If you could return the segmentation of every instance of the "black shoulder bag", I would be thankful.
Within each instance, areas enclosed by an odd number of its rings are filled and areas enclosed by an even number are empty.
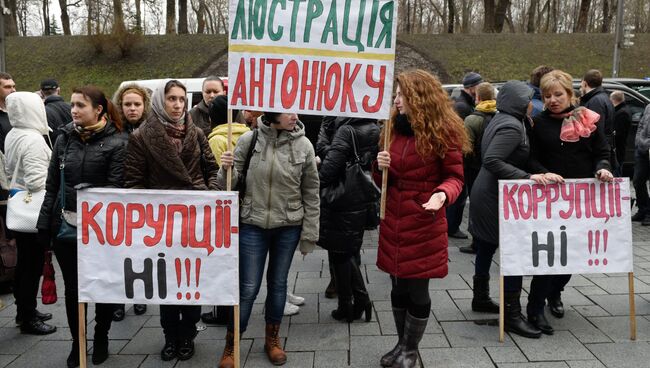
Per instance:
[[[60,165],[60,186],[59,199],[61,206],[61,224],[58,232],[56,236],[57,240],[68,243],[76,242],[77,238],[76,217],[76,213],[70,212],[66,213],[65,208],[65,176],[64,172],[66,156],[69,143],[69,137],[64,149],[64,150]]]
[[[380,190],[374,182],[369,172],[364,171],[358,152],[354,128],[347,126],[350,130],[354,155],[353,159],[347,163],[344,176],[334,184],[321,189],[321,199],[327,205],[334,208],[344,208],[348,206],[352,203],[367,203],[376,201],[380,194]]]

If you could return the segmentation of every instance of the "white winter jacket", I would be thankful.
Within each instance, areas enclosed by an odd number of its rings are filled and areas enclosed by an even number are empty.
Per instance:
[[[5,144],[6,167],[5,168],[9,183],[12,179],[17,166],[18,168],[14,188],[26,189],[31,192],[36,192],[44,189],[51,155],[51,151],[44,138],[50,131],[47,121],[44,104],[39,96],[30,92],[15,92],[6,97],[7,110],[12,128],[6,137]]]

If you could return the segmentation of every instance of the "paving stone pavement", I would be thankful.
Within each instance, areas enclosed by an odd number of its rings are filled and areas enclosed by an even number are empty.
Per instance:
[[[650,228],[633,223],[636,306],[638,333],[637,341],[629,341],[629,315],[626,274],[574,275],[563,296],[567,312],[563,320],[547,315],[556,331],[554,335],[535,340],[507,334],[504,343],[498,343],[498,327],[475,324],[475,320],[497,317],[471,312],[471,285],[474,257],[459,252],[457,248],[468,244],[469,240],[450,239],[449,259],[449,274],[446,279],[431,281],[432,315],[421,345],[421,356],[424,367],[521,367],[526,368],[649,367],[650,358]],[[379,367],[378,358],[395,344],[396,339],[390,306],[390,278],[375,266],[377,251],[377,231],[366,232],[361,258],[363,270],[373,302],[372,322],[356,321],[349,325],[335,321],[329,314],[336,305],[336,300],[325,299],[323,291],[330,279],[326,252],[318,250],[303,259],[297,252],[289,277],[289,289],[307,300],[299,314],[285,319],[281,331],[282,341],[288,353],[287,367],[311,368],[330,367]],[[189,361],[162,362],[159,353],[163,343],[158,308],[151,305],[146,315],[136,317],[129,308],[125,321],[114,323],[110,332],[110,357],[101,367],[216,367],[224,345],[225,328],[209,326],[198,334],[196,341],[196,355]],[[12,295],[0,295],[5,307],[0,312],[0,367],[64,367],[71,343],[70,332],[66,324],[61,273],[57,272],[59,301],[53,306],[39,306],[39,310],[55,314],[52,323],[60,329],[55,334],[43,337],[24,335],[14,326],[15,308]],[[243,368],[272,367],[264,355],[263,304],[265,292],[263,287],[254,309],[249,329],[243,337],[241,348]],[[494,298],[498,297],[497,281],[498,267],[492,267],[491,293]],[[89,332],[94,322],[89,319]],[[88,316],[94,315],[91,305]],[[92,340],[87,345],[92,352]],[[525,305],[525,291],[522,300]]]

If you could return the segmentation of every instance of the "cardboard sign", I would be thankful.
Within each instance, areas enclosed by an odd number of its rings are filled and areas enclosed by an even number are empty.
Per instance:
[[[239,216],[237,192],[104,189],[90,189],[78,192],[77,209],[79,302],[215,305],[237,305],[239,299],[238,254],[239,242]]]
[[[615,178],[613,183],[602,183],[594,179],[567,179],[564,184],[540,185],[528,180],[499,181],[499,237],[501,274],[505,276],[520,275],[605,273],[632,272],[633,268],[630,192],[628,178]]]
[[[302,0],[296,1],[274,0],[230,0],[229,15],[229,103],[233,109],[241,109],[337,116],[364,117],[382,119],[388,118],[391,105],[397,25],[397,2],[390,0]]]

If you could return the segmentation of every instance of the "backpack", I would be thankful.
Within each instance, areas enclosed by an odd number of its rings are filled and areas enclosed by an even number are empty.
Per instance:
[[[483,122],[479,133],[473,143],[473,150],[475,157],[481,159],[481,145],[483,134],[486,128],[496,113],[486,113],[479,111],[474,111],[471,115],[479,116],[483,118]]]

